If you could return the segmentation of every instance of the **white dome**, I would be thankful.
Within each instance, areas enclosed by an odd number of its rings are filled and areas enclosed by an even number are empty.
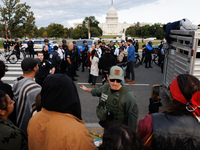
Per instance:
[[[113,4],[112,4],[110,9],[109,9],[107,14],[106,21],[108,23],[118,23],[118,19],[117,12],[113,6]]]

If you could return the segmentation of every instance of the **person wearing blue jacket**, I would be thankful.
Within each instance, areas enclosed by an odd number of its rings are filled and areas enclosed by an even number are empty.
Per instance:
[[[152,43],[150,40],[146,46],[145,51],[145,68],[153,68],[151,65],[152,55],[151,55],[153,51]],[[146,65],[149,63],[149,66]]]
[[[44,47],[46,44],[49,48],[49,54],[51,54],[54,50],[50,45],[49,40],[48,39],[44,39],[44,41],[45,45],[44,45],[43,45],[42,49],[43,51]]]
[[[91,48],[87,45],[87,41],[85,39],[83,42],[83,46],[81,47],[82,55],[82,72],[84,72],[84,67],[88,67],[86,65],[87,56],[88,50]]]
[[[125,82],[129,82],[130,83],[128,84],[134,84],[135,82],[135,77],[134,68],[135,54],[135,49],[132,43],[133,43],[131,39],[130,38],[127,42],[129,46],[128,51],[128,57],[127,68],[126,73]],[[132,76],[132,80],[130,82],[129,81],[130,77],[130,73]]]

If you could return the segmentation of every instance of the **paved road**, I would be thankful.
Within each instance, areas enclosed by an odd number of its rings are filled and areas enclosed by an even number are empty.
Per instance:
[[[157,65],[153,64],[153,68],[148,69],[144,68],[144,65],[140,66],[139,67],[134,69],[135,71],[135,79],[136,83],[133,85],[127,85],[134,93],[136,95],[138,107],[139,107],[139,119],[140,119],[144,118],[147,113],[148,115],[148,109],[149,99],[151,96],[151,91],[152,85],[157,84],[161,84],[163,79],[163,74],[162,74],[160,69]],[[84,73],[79,71],[76,73],[80,76],[76,78],[79,80],[75,82],[79,95],[82,107],[82,114],[83,120],[85,120],[87,124],[85,124],[89,127],[99,127],[98,123],[98,119],[96,115],[96,107],[98,103],[99,98],[95,97],[92,97],[91,94],[83,91],[79,88],[82,84],[88,87],[92,87],[87,82],[89,73],[87,69],[86,68]],[[5,73],[7,74],[2,79],[4,82],[9,83],[12,87],[13,80],[17,77],[23,74],[20,66],[21,64],[21,59],[17,64],[13,64],[7,63],[9,71]],[[163,105],[160,110],[162,111],[169,103],[169,101],[167,97],[163,91],[161,91],[161,97]],[[101,78],[100,75],[97,79],[97,85],[101,85]]]

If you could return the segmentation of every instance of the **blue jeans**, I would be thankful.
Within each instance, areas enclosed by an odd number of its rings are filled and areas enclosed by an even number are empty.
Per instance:
[[[124,79],[125,73],[127,66],[123,67],[122,66],[123,72],[123,80],[121,82],[122,85],[125,85],[125,80]]]

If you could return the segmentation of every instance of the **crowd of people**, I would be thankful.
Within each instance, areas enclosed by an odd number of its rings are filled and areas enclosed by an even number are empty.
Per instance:
[[[6,83],[2,82],[1,79],[5,74],[7,67],[2,60],[0,63],[0,149],[25,149],[35,150],[54,149],[84,149],[91,150],[95,149],[106,150],[130,150],[134,149],[138,150],[149,149],[161,150],[177,149],[181,150],[200,149],[200,129],[198,128],[200,121],[200,99],[199,101],[200,81],[195,77],[188,74],[179,74],[170,85],[171,103],[169,107],[162,113],[155,113],[149,114],[143,119],[138,122],[138,107],[136,97],[132,91],[124,85],[126,81],[130,84],[135,84],[135,77],[133,64],[135,60],[135,53],[138,47],[137,41],[130,40],[113,43],[113,40],[107,45],[104,41],[99,41],[97,45],[92,44],[90,48],[84,40],[80,51],[75,41],[66,45],[67,41],[63,40],[62,45],[51,47],[47,39],[44,40],[45,44],[42,51],[37,53],[37,59],[31,57],[24,59],[21,63],[21,67],[23,75],[14,80],[12,87]],[[80,89],[100,98],[99,103],[96,109],[96,114],[99,119],[99,123],[104,129],[103,142],[98,148],[94,144],[93,138],[88,131],[82,118],[81,105],[78,92],[74,81],[76,81],[77,71],[80,65],[80,59],[82,62],[81,71],[84,72],[87,66],[89,71],[88,82],[92,84],[92,89],[82,85]],[[148,42],[148,44],[143,46],[145,56],[145,68],[151,68],[151,61],[152,42]],[[160,48],[160,57],[159,62],[162,67],[165,46],[162,40]],[[98,87],[96,84],[96,80],[99,75],[102,75],[102,86]]]

